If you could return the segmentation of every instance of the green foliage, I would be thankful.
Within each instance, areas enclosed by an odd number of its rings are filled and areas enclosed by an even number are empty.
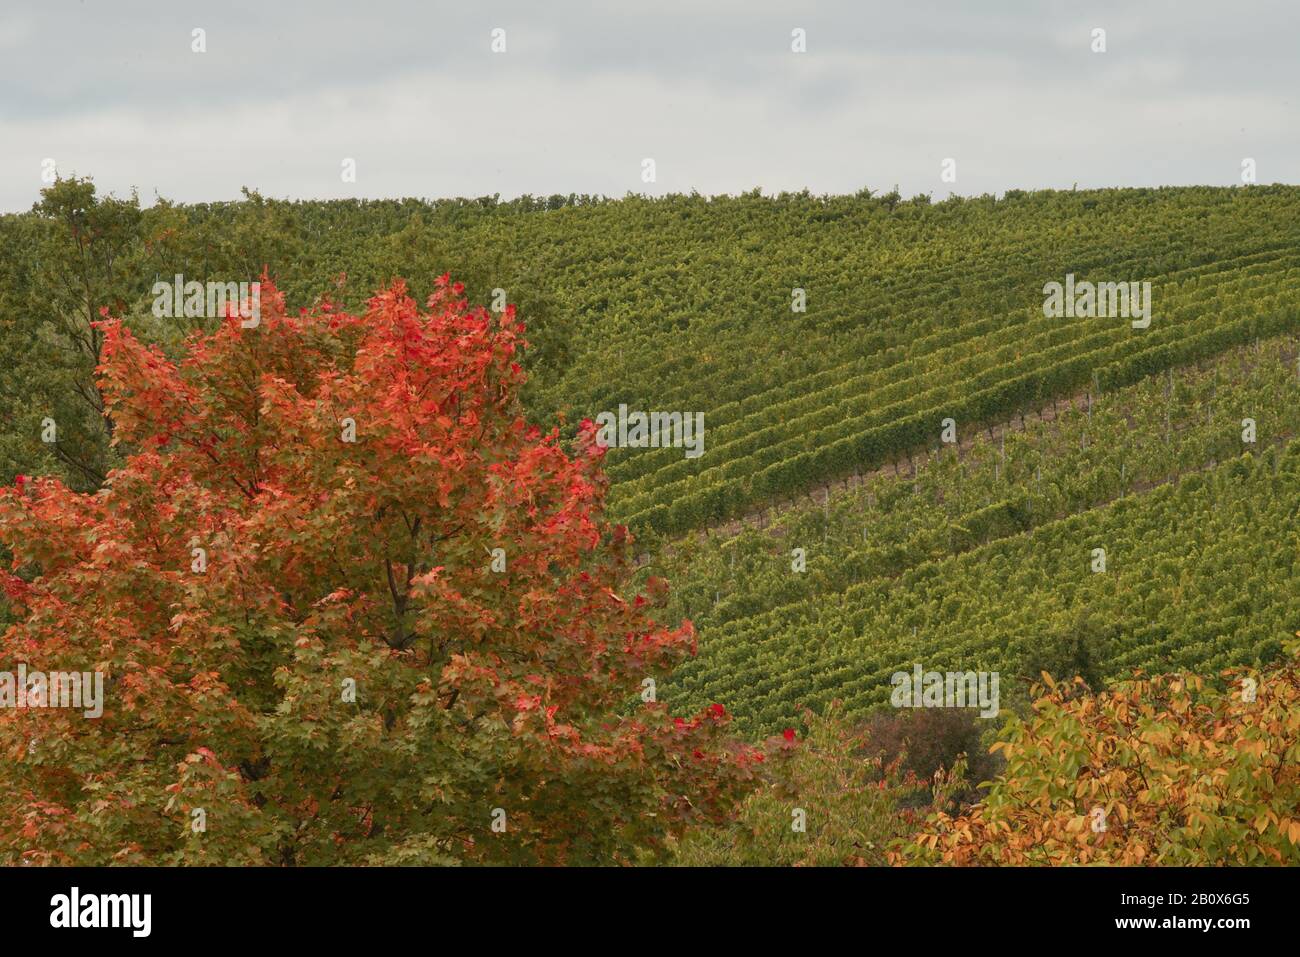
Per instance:
[[[806,715],[806,737],[770,746],[769,783],[746,799],[735,822],[719,827],[691,829],[676,848],[676,863],[687,866],[872,866],[884,864],[890,843],[914,832],[918,817],[902,805],[918,803],[946,808],[949,791],[962,779],[962,766],[940,776],[932,797],[929,781],[899,769],[899,759],[883,761],[866,731],[846,721],[835,707],[824,716]]]
[[[95,326],[101,306],[124,311],[146,255],[141,239],[141,213],[137,199],[99,198],[89,180],[61,180],[45,190],[31,217],[0,217],[0,243],[5,247],[5,274],[0,282],[0,419],[6,425],[0,437],[0,474],[49,473],[64,476],[75,488],[90,489],[101,483],[114,459],[110,452],[111,422],[104,417],[104,402],[94,383],[94,371],[101,358],[103,336]]]

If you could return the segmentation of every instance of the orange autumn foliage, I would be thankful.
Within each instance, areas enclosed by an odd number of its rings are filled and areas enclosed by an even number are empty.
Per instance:
[[[0,539],[15,557],[0,579],[18,620],[0,636],[4,658],[33,670],[99,672],[106,679],[102,718],[66,708],[4,709],[0,719],[0,863],[70,864],[605,863],[660,850],[684,825],[724,817],[755,775],[762,753],[729,741],[721,707],[686,720],[638,697],[647,679],[661,678],[694,649],[693,627],[662,628],[650,615],[659,598],[628,593],[630,536],[603,521],[602,450],[585,429],[572,450],[524,420],[518,400],[523,327],[510,307],[501,317],[470,306],[444,275],[423,311],[399,284],[375,296],[362,316],[324,304],[291,315],[273,284],[263,281],[260,324],[245,329],[233,313],[213,334],[192,336],[176,359],[138,341],[120,322],[106,320],[99,383],[127,460],[97,494],[81,494],[45,477],[0,492]]]

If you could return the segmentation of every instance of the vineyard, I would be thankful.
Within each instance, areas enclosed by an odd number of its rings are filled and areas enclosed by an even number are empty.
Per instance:
[[[701,656],[680,669],[670,690],[690,700],[719,700],[769,732],[796,719],[799,703],[819,707],[839,697],[853,713],[887,701],[890,674],[920,661],[939,670],[976,668],[1033,678],[1041,671],[1089,671],[1094,680],[1120,677],[1134,670],[1215,669],[1273,659],[1297,609],[1293,588],[1297,468],[1300,452],[1287,411],[1300,397],[1294,340],[1284,338],[1234,350],[1201,367],[1157,377],[1060,410],[1057,418],[977,436],[971,446],[916,461],[916,475],[885,473],[827,498],[784,510],[765,528],[749,527],[733,536],[699,534],[678,543],[647,569],[687,584],[674,595],[674,610],[696,618],[704,638]],[[1241,419],[1257,419],[1256,444],[1242,443]],[[1093,548],[1106,549],[1105,571],[1092,570]],[[791,570],[796,547],[805,552],[805,571]]]
[[[704,455],[687,458],[679,447],[609,449],[609,513],[637,534],[641,578],[665,577],[673,586],[661,617],[697,623],[700,654],[660,685],[675,709],[722,703],[747,733],[771,733],[839,697],[853,716],[886,701],[889,674],[914,662],[1033,676],[1041,669],[1084,670],[1102,682],[1139,668],[1248,666],[1272,659],[1297,618],[1293,576],[1300,301],[1300,189],[1276,187],[1047,191],[934,201],[888,194],[540,198],[371,202],[281,202],[250,193],[242,203],[114,207],[97,239],[113,246],[92,264],[105,301],[143,338],[173,349],[202,322],[150,316],[150,286],[160,278],[253,280],[265,269],[290,300],[361,308],[373,289],[400,277],[421,300],[444,270],[464,281],[470,302],[489,303],[500,290],[528,325],[526,414],[574,439],[579,421],[627,407],[704,414]],[[0,356],[5,357],[0,463],[8,473],[59,473],[77,487],[93,488],[119,455],[84,408],[67,399],[94,369],[40,330],[66,314],[65,222],[53,203],[30,214],[0,217]],[[1096,282],[1150,282],[1152,321],[1144,329],[1119,316],[1046,318],[1043,286],[1069,276]],[[56,456],[35,438],[54,407],[75,451]],[[1105,572],[1089,567],[1097,548],[1106,550]]]
[[[940,558],[1080,512],[1249,451],[1239,432],[1243,416],[1257,419],[1257,442],[1265,446],[1292,437],[1285,409],[1300,400],[1295,340],[1277,339],[1235,349],[1199,366],[1179,369],[1111,393],[1061,404],[1050,418],[1011,422],[975,433],[967,444],[917,456],[900,471],[888,468],[830,495],[763,513],[732,535],[705,531],[681,537],[645,569],[682,583],[674,588],[671,610],[704,625],[716,624],[849,586],[867,577],[899,573],[920,562]],[[805,547],[807,575],[788,575],[790,549]]]

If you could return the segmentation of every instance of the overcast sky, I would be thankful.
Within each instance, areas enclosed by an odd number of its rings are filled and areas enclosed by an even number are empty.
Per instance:
[[[292,198],[551,194],[780,191],[852,192],[863,187],[944,196],[1042,187],[1238,183],[1243,157],[1256,159],[1259,183],[1300,181],[1300,1],[1252,0],[1085,2],[768,2],[761,0],[401,3],[381,0],[98,2],[4,0],[0,15],[0,211],[27,210],[39,195],[43,161],[52,158],[60,174],[90,174],[102,190],[195,201],[238,198],[241,185]],[[806,30],[807,53],[791,52],[793,29]],[[356,160],[356,183],[341,181],[343,159]],[[1106,53],[1092,52],[1094,27],[1106,30]],[[956,160],[956,183],[939,178],[945,158]],[[505,30],[506,53],[491,52],[493,29]],[[644,158],[655,159],[656,182],[641,181]],[[205,30],[206,53],[192,52],[194,28]]]

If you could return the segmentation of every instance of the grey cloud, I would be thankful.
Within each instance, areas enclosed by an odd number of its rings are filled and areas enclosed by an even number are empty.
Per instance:
[[[1263,181],[1300,179],[1300,133],[1294,91],[1300,87],[1300,62],[1294,52],[1300,8],[1289,2],[938,3],[931,0],[879,6],[853,2],[474,2],[84,2],[7,3],[0,19],[0,210],[27,209],[38,194],[40,159],[54,157],[61,171],[93,174],[103,188],[190,200],[233,198],[242,184],[295,197],[548,193],[809,188],[817,192],[890,187],[944,195],[1043,186],[1232,182],[1241,156],[1257,156]],[[342,156],[358,158],[358,183],[347,188],[336,175]],[[938,162],[949,155],[958,159],[958,184],[939,183]],[[638,162],[647,155],[659,162],[659,183],[641,184]],[[490,54],[489,30],[506,28],[510,52]],[[807,29],[809,53],[789,53],[790,29]],[[1089,30],[1107,29],[1108,53],[1089,52]],[[207,30],[208,53],[190,53],[190,30]]]

